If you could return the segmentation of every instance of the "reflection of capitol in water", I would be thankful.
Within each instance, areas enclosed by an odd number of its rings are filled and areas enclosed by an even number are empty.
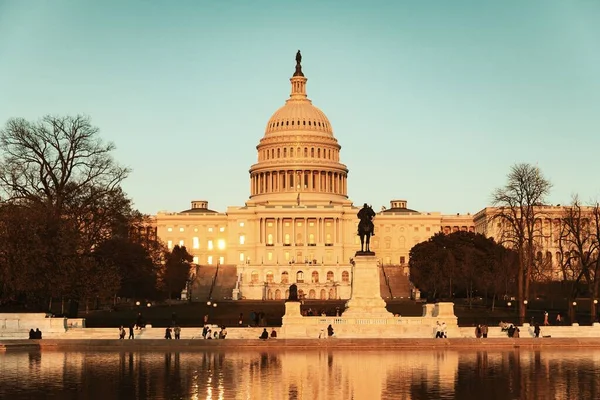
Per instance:
[[[502,393],[504,398],[539,399],[594,399],[600,396],[600,351],[569,351],[535,352],[514,350],[502,352],[408,351],[350,351],[342,350],[330,352],[306,349],[274,352],[243,351],[162,353],[68,352],[50,351],[41,353],[9,352],[0,357],[0,398],[38,397],[51,398],[135,398],[250,399],[407,399],[490,397],[490,393]]]

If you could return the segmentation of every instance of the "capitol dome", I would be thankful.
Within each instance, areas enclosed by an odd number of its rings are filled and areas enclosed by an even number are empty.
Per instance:
[[[312,104],[306,93],[307,80],[302,71],[300,51],[296,56],[296,71],[290,79],[291,85],[291,93],[285,104],[272,115],[267,124],[264,135],[257,147],[259,161],[250,168],[251,186],[251,203],[262,204],[286,204],[293,203],[328,204],[347,202],[347,189],[346,185],[348,169],[340,161],[340,146],[334,136],[330,121],[323,112]]]
[[[330,136],[333,136],[331,125],[327,117],[319,108],[315,107],[305,94],[301,97],[292,92],[290,99],[287,100],[285,105],[278,109],[269,120],[265,131],[265,135],[275,135],[280,133],[304,131],[308,133],[318,133]]]

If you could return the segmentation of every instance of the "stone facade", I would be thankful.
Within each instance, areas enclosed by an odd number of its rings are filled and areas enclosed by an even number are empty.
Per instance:
[[[331,124],[323,112],[313,105],[306,95],[307,78],[297,74],[291,78],[291,94],[285,104],[273,114],[257,147],[258,161],[250,167],[250,196],[243,206],[229,206],[225,212],[217,212],[209,209],[207,200],[194,200],[189,210],[174,213],[160,212],[156,215],[157,235],[171,248],[175,245],[185,245],[198,265],[232,264],[237,266],[239,277],[238,287],[241,298],[254,299],[284,299],[288,285],[297,282],[301,294],[310,298],[349,299],[352,274],[351,260],[359,244],[356,215],[359,209],[347,197],[348,169],[341,161],[341,147],[334,136]],[[438,212],[421,212],[408,208],[407,200],[391,200],[389,208],[382,208],[375,218],[375,233],[370,246],[376,253],[379,262],[387,266],[401,268],[408,274],[409,251],[416,244],[439,232],[476,231],[492,236],[494,231],[487,216],[491,209],[487,207],[475,216],[469,214],[443,215]]]

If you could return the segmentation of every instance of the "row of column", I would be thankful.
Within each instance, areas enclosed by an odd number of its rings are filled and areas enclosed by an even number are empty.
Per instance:
[[[258,225],[259,232],[256,233],[260,244],[285,244],[284,238],[285,232],[284,222],[289,222],[291,226],[288,231],[291,236],[289,244],[293,245],[296,244],[296,235],[299,229],[302,229],[303,236],[302,245],[308,245],[309,230],[308,221],[316,222],[316,237],[315,244],[321,244],[325,243],[326,235],[326,222],[332,222],[332,240],[331,244],[343,242],[342,237],[342,220],[338,218],[261,218]],[[268,238],[269,231],[268,222],[274,223],[273,232],[274,239],[273,243],[269,243]],[[302,227],[297,226],[297,222],[302,222]]]
[[[301,191],[333,193],[335,194],[346,195],[347,191],[347,177],[346,173],[333,172],[327,171],[291,170],[285,171],[270,171],[251,174],[251,195],[270,193],[275,193]]]
[[[272,159],[291,158],[299,158],[301,157],[315,159],[313,158],[328,160],[339,161],[339,152],[334,149],[328,148],[324,148],[304,147],[304,154],[301,147],[296,148],[294,153],[294,147],[289,148],[285,147],[283,148],[273,148],[261,150],[259,152],[259,161],[263,161]]]

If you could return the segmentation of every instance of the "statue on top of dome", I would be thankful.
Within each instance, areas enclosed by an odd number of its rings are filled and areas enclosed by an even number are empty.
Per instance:
[[[295,70],[294,76],[304,76],[301,66],[302,56],[300,50],[298,50],[296,54],[296,72]]]

